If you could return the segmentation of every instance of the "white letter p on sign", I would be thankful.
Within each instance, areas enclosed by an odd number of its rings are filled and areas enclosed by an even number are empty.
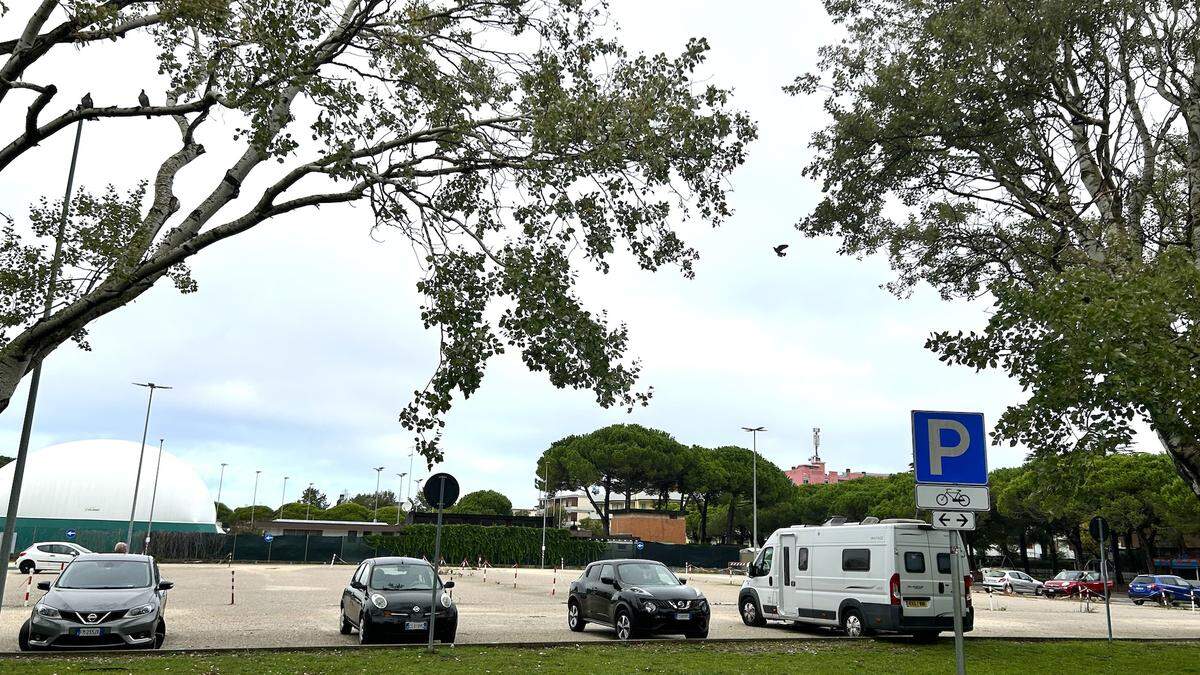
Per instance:
[[[929,419],[928,424],[930,463],[930,473],[936,475],[943,475],[942,459],[948,457],[956,457],[962,455],[969,447],[970,439],[967,429],[960,423],[954,420],[946,419]],[[958,444],[947,448],[941,444],[941,429],[954,431],[958,436]]]

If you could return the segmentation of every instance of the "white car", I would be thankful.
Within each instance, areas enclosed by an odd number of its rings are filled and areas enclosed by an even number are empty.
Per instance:
[[[1018,594],[1026,594],[1041,595],[1043,591],[1043,582],[1039,581],[1025,573],[1017,570],[989,569],[983,575],[982,587],[987,592],[1010,592]]]
[[[43,571],[59,571],[81,554],[92,552],[76,544],[68,542],[41,542],[32,545],[17,555],[16,562],[21,573],[26,574]]]

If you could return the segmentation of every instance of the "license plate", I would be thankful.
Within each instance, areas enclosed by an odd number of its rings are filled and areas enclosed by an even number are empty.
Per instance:
[[[675,620],[682,621],[686,621],[690,620],[690,613],[675,613]]]
[[[404,626],[405,630],[427,630],[428,626],[427,622],[421,621],[423,622],[405,622]]]
[[[76,631],[76,635],[80,637],[97,637],[103,634],[103,628],[78,628]]]
[[[929,604],[927,600],[906,600],[905,603],[906,606],[912,608],[927,608]]]

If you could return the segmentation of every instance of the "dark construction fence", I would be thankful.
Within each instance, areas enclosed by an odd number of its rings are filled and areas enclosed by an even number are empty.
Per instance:
[[[356,563],[366,558],[382,555],[403,555],[433,559],[435,527],[415,524],[394,535],[371,535],[359,538],[294,534],[274,536],[269,543],[262,535],[245,533],[233,535],[204,533],[163,532],[154,534],[150,553],[164,561],[222,561],[230,559],[243,562],[328,563],[333,560]],[[632,541],[608,541],[572,537],[563,529],[548,529],[546,533],[546,565],[563,562],[569,566],[580,566],[598,559],[613,558],[639,558],[658,561],[673,567],[682,567],[686,564],[707,568],[723,568],[738,559],[738,548],[734,546],[679,545],[644,542],[640,552]],[[447,563],[457,565],[464,559],[474,565],[480,556],[496,566],[536,565],[540,562],[541,528],[449,525],[443,527],[442,556]]]

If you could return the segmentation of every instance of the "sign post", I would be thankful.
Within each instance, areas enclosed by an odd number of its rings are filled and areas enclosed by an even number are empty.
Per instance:
[[[988,485],[987,450],[984,420],[982,413],[912,411],[913,459],[917,508],[932,511],[932,525],[935,529],[948,530],[951,553],[953,620],[955,643],[956,671],[959,675],[965,674],[963,620],[964,572],[961,567],[960,556],[963,550],[961,531],[975,529],[975,512],[990,510],[990,495]]]
[[[432,652],[435,634],[436,613],[439,602],[438,574],[440,563],[440,543],[442,527],[443,510],[455,503],[459,494],[459,484],[454,477],[446,473],[439,473],[432,476],[426,481],[422,490],[427,502],[432,506],[436,506],[438,511],[435,534],[435,544],[434,559],[432,563],[434,574],[431,595],[431,604],[429,616],[428,651]]]
[[[1107,538],[1110,534],[1109,526],[1106,520],[1100,516],[1094,516],[1089,523],[1090,534],[1099,542],[1102,586],[1104,594],[1108,641],[1112,642],[1112,631],[1110,601],[1110,594],[1108,586],[1108,578],[1106,556],[1106,550],[1108,543]]]

